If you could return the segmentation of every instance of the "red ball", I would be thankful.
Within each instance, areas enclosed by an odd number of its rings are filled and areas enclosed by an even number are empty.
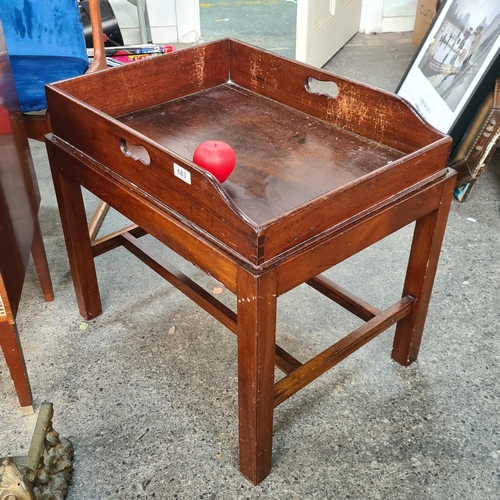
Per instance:
[[[194,152],[193,159],[194,163],[210,172],[222,183],[230,176],[236,164],[236,156],[232,147],[224,142],[216,140],[209,140],[198,145]]]

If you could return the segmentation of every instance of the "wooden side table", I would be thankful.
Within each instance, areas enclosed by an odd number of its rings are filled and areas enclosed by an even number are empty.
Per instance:
[[[255,484],[263,480],[271,470],[273,416],[274,408],[390,326],[397,323],[392,358],[406,366],[417,358],[455,181],[455,172],[446,168],[451,140],[426,124],[407,104],[397,97],[231,40],[224,40],[94,75],[52,85],[47,90],[54,132],[46,140],[80,313],[89,320],[102,313],[94,258],[122,245],[238,335],[240,470]],[[277,298],[304,282],[367,322],[312,359],[304,363],[275,344]],[[415,229],[402,298],[382,311],[325,278],[321,273],[415,220]],[[147,232],[221,282],[237,296],[237,311],[232,311],[166,261],[150,252],[138,238]],[[90,243],[80,186],[85,187],[137,224]],[[224,185],[189,160],[197,144],[212,137],[233,145],[238,161],[234,173]],[[286,375],[275,384],[275,365]],[[162,86],[149,86],[162,80]],[[103,89],[115,89],[111,95]]]
[[[0,343],[24,414],[33,413],[31,391],[16,324],[16,317],[30,253],[31,251],[46,302],[53,300],[53,290],[38,218],[40,198],[24,124],[20,110],[9,60],[0,24]]]

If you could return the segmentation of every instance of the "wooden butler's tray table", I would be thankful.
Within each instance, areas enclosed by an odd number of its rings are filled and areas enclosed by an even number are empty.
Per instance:
[[[80,312],[88,320],[102,313],[93,258],[122,244],[238,336],[238,364],[240,471],[256,484],[271,472],[273,408],[380,333],[397,322],[392,357],[405,366],[417,357],[454,186],[454,172],[446,168],[451,140],[428,125],[399,97],[231,40],[224,40],[48,86],[47,90],[53,130],[47,144]],[[305,282],[367,322],[308,362],[301,362],[275,344],[276,309],[277,297]],[[416,224],[402,299],[381,312],[321,275],[324,271],[415,220]],[[237,311],[232,311],[182,273],[147,250],[137,237],[147,232],[215,278],[237,296]],[[86,188],[137,224],[91,243],[88,234],[80,185]],[[237,155],[237,167],[224,185],[190,161],[196,145],[211,138],[231,143]],[[274,364],[287,375],[275,383]],[[333,91],[323,85],[333,81]]]

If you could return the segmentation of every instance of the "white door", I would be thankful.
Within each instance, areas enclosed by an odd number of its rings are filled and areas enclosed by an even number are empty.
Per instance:
[[[297,11],[296,52],[296,59],[314,66],[321,67],[339,50],[344,46],[347,41],[359,31],[362,4],[363,0],[298,0]]]

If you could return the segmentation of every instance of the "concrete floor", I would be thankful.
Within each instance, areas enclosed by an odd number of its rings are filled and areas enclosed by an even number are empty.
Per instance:
[[[43,143],[31,143],[42,196],[40,218],[55,290],[55,302],[43,303],[33,266],[29,268],[18,319],[21,337],[33,390],[36,411],[45,399],[55,403],[54,428],[71,439],[75,446],[74,474],[67,499],[257,499],[441,499],[494,500],[500,498],[500,437],[499,433],[500,367],[500,258],[500,155],[496,154],[465,203],[453,202],[419,359],[407,369],[391,361],[392,330],[386,332],[275,410],[273,471],[260,486],[252,486],[238,472],[236,337],[121,248],[96,260],[104,310],[101,317],[86,323],[78,314],[53,190]],[[299,359],[309,359],[359,323],[311,289],[301,286],[279,300],[279,342]],[[329,276],[378,307],[388,306],[400,297],[412,228],[408,227],[328,272]],[[327,65],[330,69],[383,88],[394,89],[414,52],[409,35],[358,35]],[[0,355],[0,456],[26,454],[37,416],[22,417],[5,364]],[[174,262],[211,291],[216,283],[174,256]],[[121,223],[118,215],[107,219],[107,230]],[[235,303],[226,290],[221,295],[228,304]],[[89,211],[96,202],[89,196]],[[151,247],[160,246],[150,238]]]

